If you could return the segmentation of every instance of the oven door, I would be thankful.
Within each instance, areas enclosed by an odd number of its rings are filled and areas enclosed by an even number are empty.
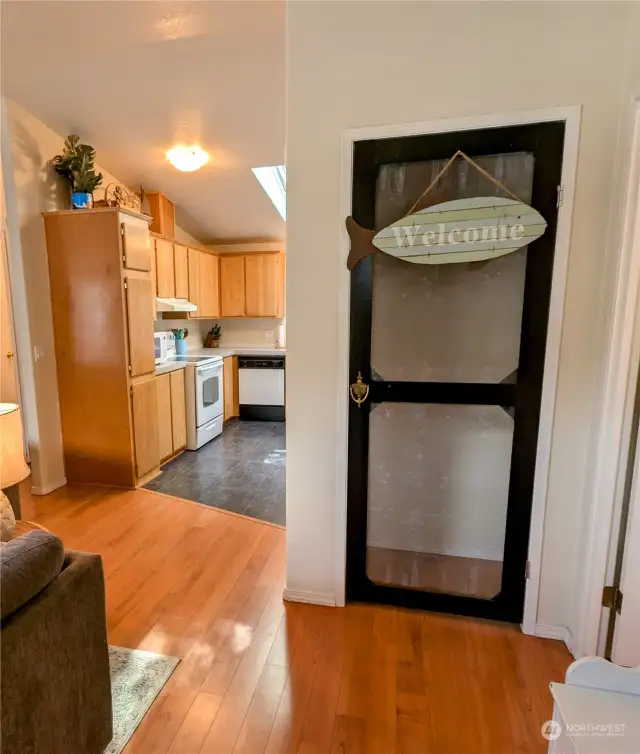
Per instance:
[[[196,415],[196,421],[197,427],[201,427],[221,415],[223,411],[223,365],[221,360],[219,363],[204,365],[195,369]]]

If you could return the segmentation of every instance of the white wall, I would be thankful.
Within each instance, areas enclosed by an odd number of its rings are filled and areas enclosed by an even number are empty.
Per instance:
[[[338,293],[346,262],[337,255],[343,232],[340,191],[342,131],[352,128],[573,105],[584,106],[549,485],[538,623],[568,626],[577,574],[577,548],[589,480],[591,440],[598,418],[605,334],[603,322],[612,302],[604,298],[609,270],[605,263],[610,199],[615,182],[616,143],[627,89],[627,67],[632,39],[631,4],[611,2],[563,3],[309,2],[288,4],[288,192],[287,225],[288,265],[287,463],[288,589],[330,601],[336,594],[335,562],[339,562],[344,534],[336,532],[337,452],[342,450],[338,418],[347,387],[336,383],[344,355],[337,352],[343,323]]]
[[[14,101],[7,101],[3,110],[2,151],[11,257],[12,264],[10,268],[26,434],[31,451],[33,491],[40,493],[51,491],[65,482],[58,393],[46,243],[42,212],[68,208],[68,190],[66,184],[54,172],[48,161],[63,150],[64,137],[51,129]],[[104,175],[103,187],[118,180],[97,162],[96,169]],[[81,135],[90,142],[90,133]],[[36,361],[34,349],[38,350],[40,356]]]

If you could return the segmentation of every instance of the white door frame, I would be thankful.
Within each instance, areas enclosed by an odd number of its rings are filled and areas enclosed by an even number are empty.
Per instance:
[[[640,93],[636,93],[631,102],[631,131],[626,140],[630,153],[624,190],[620,203],[623,214],[613,220],[622,225],[621,245],[616,282],[613,318],[609,334],[610,348],[607,361],[601,425],[597,439],[596,463],[590,512],[585,529],[582,569],[583,577],[578,600],[576,647],[580,654],[602,654],[609,610],[601,607],[602,588],[611,572],[615,553],[627,462],[636,379],[640,357],[640,244],[634,244],[640,223],[638,204],[640,197]]]
[[[543,536],[553,427],[554,422],[558,372],[566,286],[581,117],[581,105],[537,110],[483,115],[416,123],[355,129],[342,132],[341,215],[343,219],[351,214],[352,172],[354,142],[369,139],[409,136],[565,120],[566,126],[562,169],[563,205],[559,208],[540,414],[540,422],[534,482],[529,550],[530,576],[527,582],[522,630],[529,634],[535,634],[536,630]],[[335,582],[336,605],[345,605],[348,422],[349,336],[350,296],[350,274],[346,266],[350,240],[343,226],[339,259],[339,287],[337,304],[340,324],[338,334],[339,365],[337,379],[338,395],[343,397],[338,404],[337,424],[339,436],[337,457]]]

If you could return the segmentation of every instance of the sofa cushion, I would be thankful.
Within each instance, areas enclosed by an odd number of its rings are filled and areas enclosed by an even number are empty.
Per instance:
[[[64,547],[59,538],[48,531],[32,531],[0,546],[0,618],[3,620],[18,610],[50,584],[60,573],[64,560]]]

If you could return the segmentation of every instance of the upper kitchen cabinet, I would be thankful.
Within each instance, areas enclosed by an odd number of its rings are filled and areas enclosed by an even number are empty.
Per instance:
[[[284,317],[284,254],[278,251],[262,253],[238,253],[226,254],[220,257],[221,281],[221,317]]]
[[[220,257],[221,303],[221,317],[241,317],[246,316],[245,307],[245,255],[237,254],[233,254]]]
[[[155,383],[147,384],[154,374],[155,364],[153,333],[154,286],[152,280],[148,225],[150,218],[122,208],[94,209],[44,213],[48,260],[63,447],[66,476],[69,482],[106,484],[132,487],[144,482],[158,471],[159,457],[155,403]]]
[[[284,262],[283,255],[279,253],[268,253],[262,254],[254,253],[245,255],[245,313],[247,317],[284,317]]]
[[[220,258],[212,253],[200,251],[198,254],[198,293],[199,297],[198,306],[198,311],[194,313],[196,317],[203,318],[215,318],[221,316],[221,277]]]
[[[169,239],[173,239],[175,235],[175,205],[163,194],[159,192],[150,192],[146,194],[149,204],[150,213],[152,217],[150,228],[151,232],[161,235]]]
[[[155,238],[156,270],[156,276],[157,296],[161,298],[172,298],[176,297],[173,243],[165,239],[159,238]]]
[[[175,289],[175,298],[189,299],[188,263],[188,248],[182,244],[174,243],[173,248],[174,273]]]
[[[147,223],[140,223],[138,219],[128,215],[121,215],[121,229],[123,252],[123,258],[124,266],[128,269],[144,271],[151,271],[153,264],[152,260],[153,254],[152,244],[149,234],[149,229]]]

